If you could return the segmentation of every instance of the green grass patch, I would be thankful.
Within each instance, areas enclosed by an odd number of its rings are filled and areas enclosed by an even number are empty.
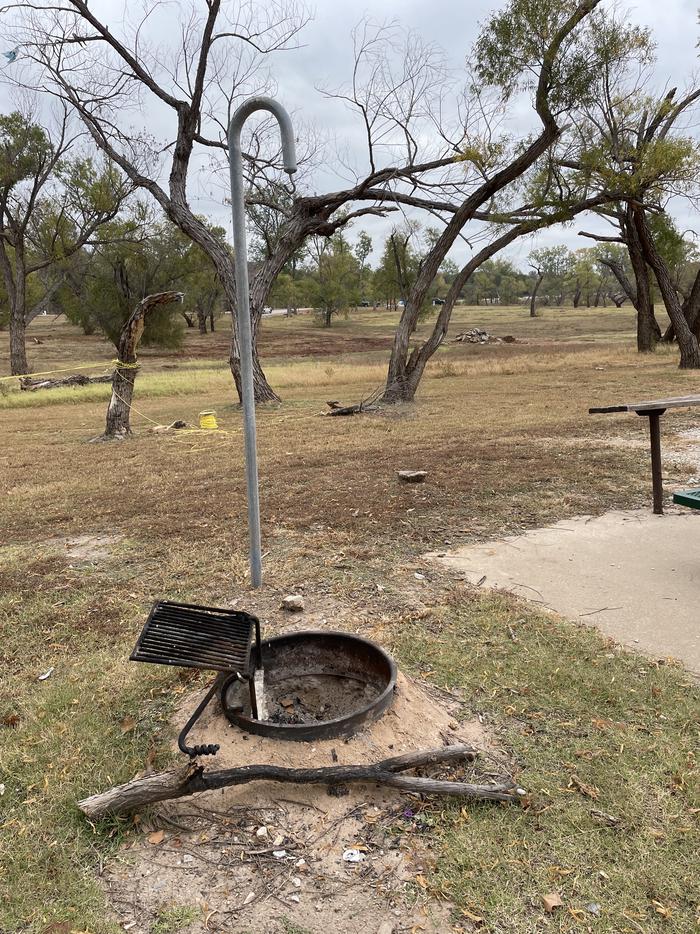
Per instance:
[[[529,612],[505,597],[488,597],[444,608],[440,625],[430,633],[422,623],[401,631],[396,649],[402,662],[440,685],[461,691],[467,711],[481,713],[510,758],[518,780],[529,793],[524,807],[434,805],[436,844],[440,854],[430,881],[434,889],[477,918],[480,931],[528,934],[536,930],[607,932],[690,932],[699,922],[700,887],[695,865],[700,847],[697,753],[700,716],[697,687],[681,671],[620,650],[592,630]],[[543,908],[542,897],[557,892],[564,904],[549,915]]]
[[[159,736],[169,734],[168,719],[173,706],[175,673],[159,667],[129,665],[126,660],[133,644],[114,628],[115,612],[104,592],[105,579],[99,574],[84,572],[81,587],[52,550],[38,554],[36,548],[13,548],[0,551],[0,576],[27,584],[0,598],[0,628],[4,634],[0,651],[6,677],[0,692],[0,782],[5,787],[0,800],[0,931],[39,932],[54,922],[66,922],[91,934],[113,934],[121,929],[105,916],[104,897],[95,877],[95,862],[113,852],[133,825],[128,820],[108,821],[98,827],[90,825],[76,807],[76,801],[98,789],[127,779],[143,768],[147,757],[163,765],[167,757]],[[116,618],[134,613],[133,607],[125,600]],[[51,666],[55,671],[44,681],[38,679]]]

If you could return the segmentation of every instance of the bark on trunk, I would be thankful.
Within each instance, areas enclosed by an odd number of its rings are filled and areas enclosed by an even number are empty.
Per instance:
[[[105,431],[100,440],[122,439],[131,434],[130,421],[130,414],[137,368],[136,361],[136,350],[144,330],[146,316],[154,307],[182,300],[182,293],[174,292],[164,292],[145,297],[136,307],[122,329],[117,347],[118,355],[118,362],[112,378],[112,392],[107,414]]]
[[[207,312],[201,308],[197,307],[196,312],[198,323],[199,333],[206,335],[207,333]]]
[[[635,205],[633,209],[636,230],[647,262],[652,269],[668,313],[674,328],[680,351],[680,369],[700,369],[700,347],[698,339],[691,329],[686,319],[667,264],[657,249],[647,221],[644,209],[641,205]]]
[[[624,230],[626,243],[635,280],[635,287],[633,301],[637,314],[637,348],[639,353],[650,353],[654,351],[657,343],[661,338],[661,332],[660,327],[655,317],[648,267],[636,223],[632,206],[628,205],[626,211]]]
[[[11,308],[9,328],[10,334],[10,354],[11,374],[16,375],[30,373],[26,351],[26,327],[24,315],[24,303],[19,304],[16,300],[11,302]]]
[[[29,368],[26,351],[26,278],[23,247],[18,243],[15,244],[14,257],[14,264],[10,259],[3,239],[0,243],[0,259],[10,310],[9,326],[10,342],[10,355],[11,375],[19,375],[29,373]]]

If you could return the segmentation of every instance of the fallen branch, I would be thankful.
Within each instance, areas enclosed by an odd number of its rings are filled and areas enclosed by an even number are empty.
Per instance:
[[[79,809],[91,819],[98,819],[107,815],[131,811],[142,806],[216,789],[258,781],[275,781],[284,783],[337,785],[358,782],[369,782],[393,786],[405,792],[446,795],[509,802],[517,801],[521,793],[512,781],[492,784],[474,784],[396,774],[417,767],[458,760],[474,760],[478,753],[471,747],[460,743],[442,748],[412,753],[384,760],[371,765],[351,765],[316,768],[287,768],[271,765],[251,765],[209,772],[191,762],[179,768],[138,778],[78,802]]]
[[[41,389],[47,389],[58,388],[68,386],[80,386],[111,382],[112,378],[112,374],[91,377],[79,374],[60,379],[24,379],[20,381],[20,386],[23,391],[33,391]]]
[[[366,398],[355,404],[344,406],[337,401],[327,401],[330,411],[322,413],[327,416],[347,416],[376,411],[375,405],[382,391],[381,387],[372,393]]]

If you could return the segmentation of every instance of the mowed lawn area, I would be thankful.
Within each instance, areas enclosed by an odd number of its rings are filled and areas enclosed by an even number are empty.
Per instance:
[[[352,419],[320,417],[329,399],[356,403],[382,385],[395,315],[364,309],[321,330],[308,316],[264,320],[261,343],[264,368],[284,402],[258,412],[265,588],[253,594],[247,586],[247,539],[241,420],[228,367],[228,322],[221,320],[216,335],[187,334],[183,351],[163,353],[144,347],[134,398],[133,440],[109,444],[87,444],[103,430],[109,385],[19,393],[0,382],[0,606],[2,677],[0,700],[0,932],[118,932],[96,878],[100,865],[140,828],[130,818],[89,826],[74,801],[169,759],[173,705],[204,681],[191,672],[127,663],[150,604],[156,597],[244,607],[259,614],[268,633],[285,626],[279,598],[299,588],[312,618],[374,637],[392,651],[405,672],[457,692],[465,720],[479,713],[528,792],[522,808],[435,801],[426,810],[430,854],[420,887],[455,905],[454,929],[493,932],[688,932],[699,928],[698,686],[670,659],[646,659],[613,646],[592,629],[548,615],[505,596],[479,592],[423,559],[425,552],[498,536],[576,515],[650,503],[646,420],[626,416],[588,417],[588,405],[698,392],[700,373],[679,371],[672,347],[644,358],[635,353],[630,309],[545,309],[532,321],[525,308],[457,308],[449,337],[475,325],[518,342],[483,345],[448,342],[432,360],[415,403]],[[115,352],[106,342],[51,319],[35,321],[29,330],[31,367],[38,371],[111,360]],[[185,419],[194,429],[204,409],[215,409],[222,432],[151,432],[155,425]],[[698,427],[697,408],[668,416],[665,431]],[[427,469],[425,485],[399,485],[398,469]],[[542,896],[558,892],[564,905],[551,914],[543,911]],[[0,374],[8,373],[6,334]]]

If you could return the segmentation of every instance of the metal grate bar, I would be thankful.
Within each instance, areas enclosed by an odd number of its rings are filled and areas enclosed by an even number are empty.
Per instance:
[[[251,669],[251,647],[257,624],[255,617],[239,611],[175,603],[171,601],[159,601],[154,604],[130,658],[134,661],[246,673]]]

